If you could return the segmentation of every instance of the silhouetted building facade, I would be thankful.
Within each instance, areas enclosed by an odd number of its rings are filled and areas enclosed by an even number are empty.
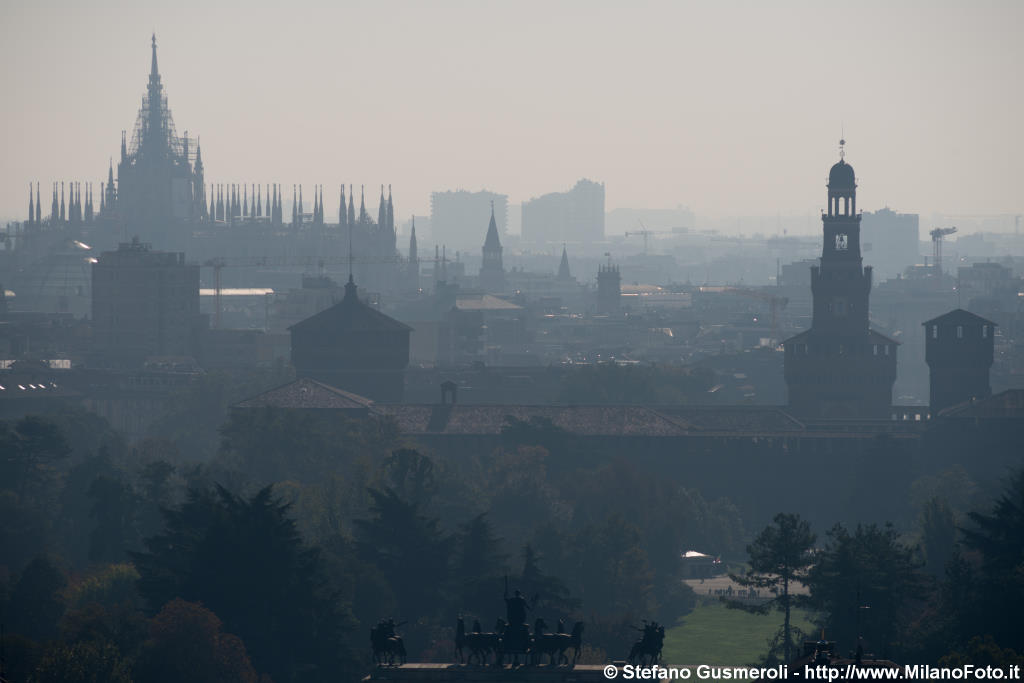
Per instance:
[[[185,263],[184,254],[154,251],[148,245],[136,239],[129,243],[122,243],[116,251],[103,253],[92,267],[92,297],[93,347],[95,355],[104,363],[123,366],[138,366],[150,356],[198,357],[201,332],[208,324],[199,307],[199,266]]]
[[[919,215],[898,213],[886,207],[874,212],[863,213],[861,240],[864,252],[872,264],[874,275],[880,281],[896,277],[908,267],[916,264],[919,259]]]
[[[467,245],[478,244],[479,219],[491,205],[495,213],[498,235],[506,235],[508,196],[487,191],[471,192],[464,190],[436,192],[431,194],[430,238],[436,243],[460,249]]]
[[[505,291],[505,274],[503,266],[502,253],[503,249],[501,245],[496,223],[494,207],[492,203],[491,214],[484,244],[482,248],[482,263],[479,276],[480,286],[485,292],[501,293]]]
[[[926,359],[930,373],[930,408],[933,415],[949,407],[975,399],[984,399],[992,395],[989,374],[994,355],[994,322],[959,308],[943,315],[924,322],[926,338]]]
[[[892,402],[892,387],[896,377],[896,355],[898,343],[871,329],[868,316],[872,269],[862,265],[860,242],[860,216],[856,211],[856,184],[854,171],[841,155],[841,160],[830,169],[828,188],[828,210],[822,215],[824,239],[820,265],[811,268],[811,284],[813,303],[812,328],[785,341],[785,375],[788,391],[788,401],[795,414],[806,416],[852,418],[888,418]]]
[[[552,193],[524,202],[522,206],[522,238],[524,242],[542,243],[547,242],[568,242],[585,243],[604,240],[605,230],[605,185],[582,178],[570,191],[562,193]]]
[[[356,285],[350,276],[343,299],[337,304],[290,327],[292,363],[299,377],[308,377],[377,401],[394,402],[403,400],[404,371],[409,361],[409,340],[411,328],[371,307],[358,298]]]

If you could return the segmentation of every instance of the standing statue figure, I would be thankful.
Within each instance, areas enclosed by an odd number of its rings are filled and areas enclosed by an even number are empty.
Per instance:
[[[520,655],[528,655],[531,648],[531,641],[527,619],[527,610],[531,609],[530,605],[517,589],[510,598],[508,591],[508,583],[506,578],[504,597],[506,605],[506,624],[502,638],[502,654],[512,655],[515,663]]]
[[[504,595],[506,606],[506,621],[509,626],[517,626],[527,624],[527,618],[526,611],[531,608],[525,598],[523,598],[519,590],[515,591],[513,596],[509,597],[507,590]]]

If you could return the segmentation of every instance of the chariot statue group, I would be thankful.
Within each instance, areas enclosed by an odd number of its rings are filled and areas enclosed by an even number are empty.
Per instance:
[[[455,634],[455,658],[458,663],[479,666],[501,666],[545,665],[553,667],[564,665],[575,666],[581,652],[584,623],[578,620],[567,632],[565,622],[560,618],[552,630],[542,617],[535,617],[532,629],[529,624],[527,612],[534,607],[518,590],[509,596],[507,582],[504,596],[506,616],[497,620],[493,631],[483,632],[479,620],[474,620],[469,631],[461,615],[457,620]],[[396,634],[396,627],[403,625],[389,618],[378,623],[371,631],[371,642],[375,663],[380,666],[406,663],[406,652],[401,637]],[[630,663],[648,666],[660,663],[666,628],[658,623],[645,621],[643,627],[638,629],[643,635],[632,646],[628,659]]]
[[[507,587],[504,596],[506,608],[506,618],[497,620],[494,631],[483,633],[479,621],[473,621],[472,630],[467,632],[464,620],[461,616],[457,619],[455,639],[455,654],[457,662],[485,666],[491,664],[502,667],[507,663],[515,666],[527,664],[540,665],[546,661],[551,667],[563,664],[574,666],[580,654],[584,626],[582,622],[576,622],[571,631],[566,633],[564,621],[559,619],[553,633],[543,618],[537,617],[531,631],[527,621],[527,612],[533,608],[517,589],[510,597]]]

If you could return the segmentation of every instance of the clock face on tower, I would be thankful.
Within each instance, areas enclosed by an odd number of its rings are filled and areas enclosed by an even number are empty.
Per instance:
[[[834,247],[836,251],[843,251],[847,250],[848,244],[848,236],[844,233],[837,233],[835,236],[835,245]]]

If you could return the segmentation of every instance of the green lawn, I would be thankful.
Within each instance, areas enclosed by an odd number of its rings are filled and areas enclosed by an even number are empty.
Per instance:
[[[767,640],[772,637],[783,621],[783,613],[774,612],[764,616],[747,613],[741,610],[729,609],[720,603],[711,603],[697,606],[694,611],[682,618],[675,627],[666,631],[662,662],[667,665],[745,665],[754,664],[768,649]],[[801,610],[793,610],[793,624],[809,634],[815,633],[815,629],[808,619],[808,613]]]

